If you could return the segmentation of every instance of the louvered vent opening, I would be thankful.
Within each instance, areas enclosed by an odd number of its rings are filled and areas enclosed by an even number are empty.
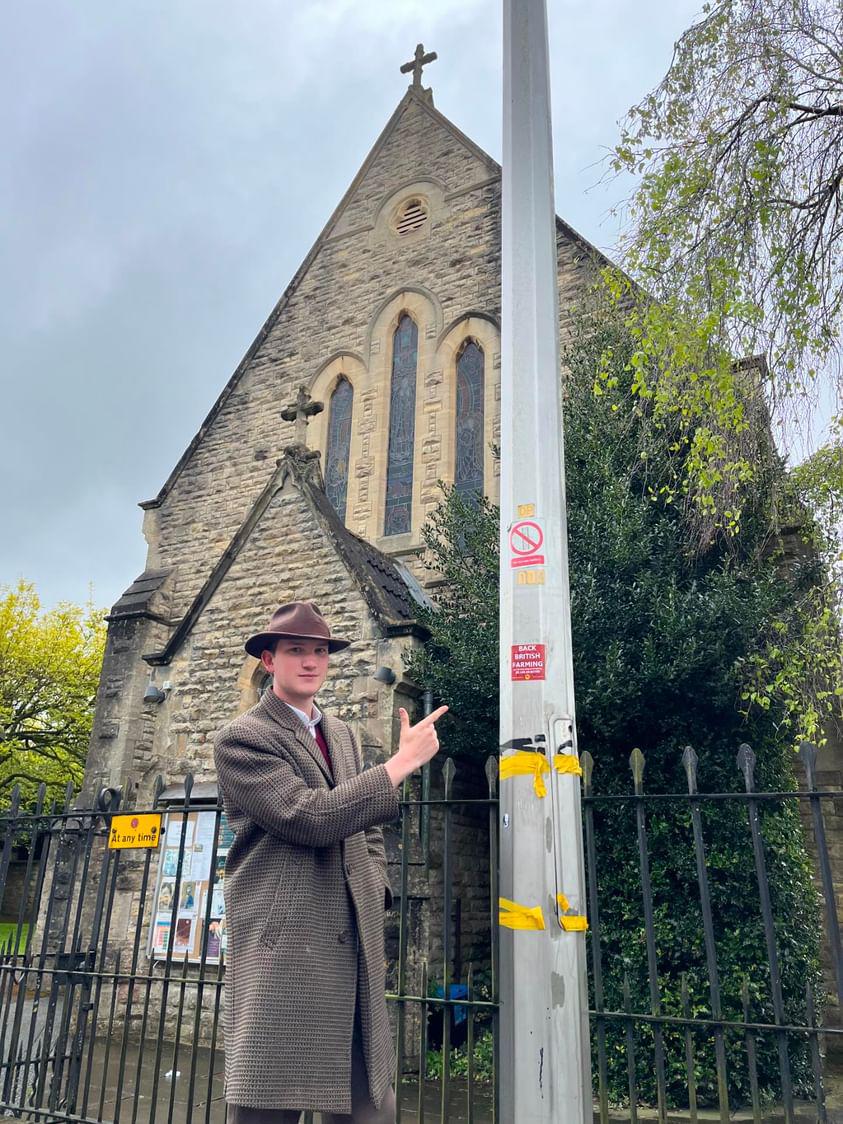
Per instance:
[[[427,222],[427,211],[420,200],[411,200],[404,208],[397,223],[397,233],[402,236],[409,234],[418,230]]]

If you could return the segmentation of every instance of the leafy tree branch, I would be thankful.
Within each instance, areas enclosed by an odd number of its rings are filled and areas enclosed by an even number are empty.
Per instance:
[[[105,641],[104,615],[89,605],[83,607],[65,604],[44,612],[33,585],[21,581],[16,587],[0,589],[0,797],[7,799],[14,784],[21,784],[22,806],[32,802],[40,782],[47,783],[48,798],[61,798],[68,780],[78,787],[81,783],[93,719],[94,705]]]

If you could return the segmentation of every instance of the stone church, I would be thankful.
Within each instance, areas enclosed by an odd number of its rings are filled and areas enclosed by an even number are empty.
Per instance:
[[[368,763],[384,759],[396,748],[399,704],[417,712],[424,685],[409,682],[404,656],[426,638],[417,611],[434,590],[423,560],[422,526],[441,499],[439,481],[498,500],[495,448],[500,430],[501,168],[438,110],[420,75],[425,52],[418,48],[411,83],[327,224],[157,495],[143,503],[147,566],[112,608],[82,800],[89,804],[102,787],[121,786],[126,807],[149,808],[159,774],[166,778],[164,806],[179,808],[187,773],[196,778],[190,804],[217,799],[211,740],[221,726],[256,702],[266,683],[262,668],[242,647],[281,602],[309,598],[316,601],[337,634],[355,642],[335,659],[319,704],[352,724]],[[453,819],[455,863],[447,877],[428,852],[417,864],[407,896],[414,986],[418,986],[420,956],[442,964],[445,900],[455,907],[451,979],[461,979],[460,965],[488,963],[491,889],[487,808]],[[123,869],[115,910],[115,945],[130,946],[134,918],[143,918],[151,960],[176,936],[174,951],[196,962],[203,951],[221,961],[224,904],[217,905],[227,839],[221,837],[216,870],[211,870],[206,814],[196,813],[190,826],[188,892],[172,880],[170,826],[150,902],[143,901],[139,860]],[[562,221],[556,220],[560,331],[604,258]],[[840,747],[824,754],[822,781],[840,787]],[[468,785],[484,797],[482,763]],[[386,931],[394,951],[398,927],[393,914]],[[209,896],[213,904],[208,934],[201,927]],[[835,886],[843,886],[843,864],[835,863]]]
[[[354,726],[368,761],[391,754],[397,727],[397,707],[417,700],[419,689],[402,675],[404,653],[424,638],[414,618],[429,578],[423,568],[421,527],[441,498],[440,481],[498,498],[497,464],[492,452],[500,431],[500,353],[501,168],[435,107],[431,91],[421,84],[422,51],[417,51],[410,85],[334,213],[158,494],[142,503],[148,566],[112,608],[85,786],[87,794],[117,784],[137,807],[148,803],[157,773],[212,782],[212,735],[222,724],[257,701],[265,676],[241,646],[280,602],[314,598],[338,634],[355,640],[335,665],[319,701]],[[562,221],[556,222],[561,321],[600,254]]]

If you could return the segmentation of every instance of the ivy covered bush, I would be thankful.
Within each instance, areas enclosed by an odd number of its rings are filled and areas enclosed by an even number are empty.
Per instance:
[[[644,785],[647,792],[687,792],[681,752],[690,744],[698,756],[698,784],[702,792],[743,792],[736,756],[740,743],[749,743],[756,754],[756,788],[786,791],[794,786],[792,742],[799,716],[797,684],[757,705],[747,689],[761,657],[807,631],[801,615],[823,576],[810,556],[783,568],[775,534],[776,508],[785,473],[761,428],[742,439],[755,467],[741,501],[740,528],[704,527],[696,512],[659,484],[683,448],[649,426],[644,406],[625,393],[630,340],[612,323],[591,323],[567,356],[565,436],[573,646],[579,751],[593,754],[595,794],[631,793],[630,752],[637,747],[646,755]],[[408,670],[452,708],[441,727],[449,753],[489,755],[498,743],[498,511],[489,502],[445,489],[444,500],[425,528],[430,567],[443,577],[436,610],[425,614],[432,638]],[[770,977],[745,803],[705,802],[702,812],[724,1018],[741,1017],[744,988],[752,1021],[773,1023]],[[684,983],[693,1016],[710,1017],[710,1002],[696,866],[688,802],[652,804],[646,812],[662,1013],[682,1016]],[[602,962],[607,1010],[622,1010],[624,977],[628,977],[632,1010],[649,1014],[650,1003],[634,809],[624,802],[595,805]],[[760,811],[787,1019],[805,1022],[806,983],[818,990],[821,921],[795,801],[765,802]],[[607,1023],[607,1062],[610,1100],[623,1104],[629,1095],[624,1023]],[[673,1106],[689,1104],[684,1033],[679,1029],[665,1031],[668,1094]],[[713,1038],[694,1031],[695,1074],[699,1104],[717,1103]],[[748,1102],[749,1085],[743,1036],[727,1034],[728,1087],[732,1107]],[[644,1028],[636,1038],[638,1092],[642,1101],[656,1100],[652,1031]],[[780,1084],[776,1044],[771,1036],[758,1036],[758,1067],[762,1096],[777,1097]],[[807,1089],[811,1074],[804,1040],[793,1039],[790,1054],[795,1085]],[[616,375],[595,394],[594,373],[610,351]]]

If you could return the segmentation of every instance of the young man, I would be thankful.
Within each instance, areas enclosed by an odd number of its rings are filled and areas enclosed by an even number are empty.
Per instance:
[[[228,948],[225,993],[226,1096],[229,1124],[295,1124],[302,1110],[321,1111],[323,1124],[393,1124],[396,1103],[391,1083],[393,1052],[385,999],[383,911],[390,898],[381,825],[399,816],[398,786],[439,751],[435,722],[448,708],[443,706],[413,727],[401,708],[399,750],[385,763],[363,771],[357,740],[344,722],[322,714],[313,701],[327,674],[329,654],[346,648],[351,641],[336,639],[315,604],[295,601],[278,608],[265,631],[247,640],[246,651],[260,660],[273,680],[256,706],[224,728],[215,740],[215,761],[224,805],[235,839],[228,854],[224,883]]]

